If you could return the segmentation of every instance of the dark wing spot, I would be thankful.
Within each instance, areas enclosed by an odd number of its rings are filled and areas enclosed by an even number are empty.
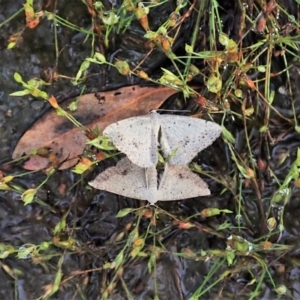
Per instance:
[[[126,176],[128,174],[128,170],[124,170],[120,173],[124,176]]]

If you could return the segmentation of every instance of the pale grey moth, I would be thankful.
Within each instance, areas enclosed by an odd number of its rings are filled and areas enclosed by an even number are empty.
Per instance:
[[[171,165],[187,165],[196,155],[196,154],[210,145],[218,138],[221,133],[221,126],[215,123],[201,119],[184,116],[172,115],[167,114],[161,115],[153,111],[147,115],[128,118],[112,124],[104,129],[103,134],[111,139],[116,148],[127,155],[131,162],[141,167],[147,168],[152,166],[156,166],[158,159],[158,151],[160,148],[165,158],[172,157],[167,161]]]
[[[154,204],[158,201],[165,201],[180,200],[200,196],[211,195],[207,185],[199,176],[195,174],[185,165],[171,165],[167,162],[160,182],[157,181],[158,176],[156,166],[152,166],[146,169],[140,167],[134,164],[126,157],[118,162],[116,166],[108,168],[108,169],[98,175],[94,180],[88,183],[94,188],[107,191],[127,197],[142,200],[147,200],[150,204]]]

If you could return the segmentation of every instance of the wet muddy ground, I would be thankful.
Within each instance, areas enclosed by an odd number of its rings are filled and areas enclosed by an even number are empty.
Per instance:
[[[0,1],[0,168],[4,176],[16,176],[10,183],[11,190],[0,189],[0,299],[105,299],[229,299],[300,299],[299,243],[300,219],[300,203],[299,180],[296,175],[287,187],[287,194],[281,194],[272,202],[279,186],[283,184],[291,170],[299,168],[295,162],[300,142],[300,136],[294,126],[300,111],[300,62],[292,55],[287,55],[289,76],[284,72],[271,80],[271,90],[276,93],[272,105],[285,118],[281,118],[271,109],[269,115],[265,113],[265,106],[253,96],[254,114],[247,119],[247,131],[241,116],[241,108],[236,101],[227,111],[219,102],[220,113],[212,114],[214,120],[220,124],[224,120],[224,124],[236,140],[234,144],[235,154],[247,164],[253,158],[257,164],[256,177],[243,178],[224,139],[220,138],[194,160],[213,177],[203,176],[212,191],[212,196],[175,202],[162,202],[157,205],[162,209],[149,208],[137,209],[146,203],[86,187],[88,182],[108,166],[115,164],[114,160],[104,161],[85,177],[74,174],[71,170],[57,171],[39,190],[34,203],[25,206],[21,198],[22,191],[38,187],[47,178],[44,172],[38,172],[20,176],[26,172],[19,163],[7,164],[18,141],[25,131],[51,107],[44,100],[30,96],[17,97],[8,95],[23,88],[13,79],[16,71],[27,81],[33,78],[40,78],[52,84],[43,88],[49,95],[54,95],[59,102],[80,94],[84,85],[84,94],[146,82],[136,77],[122,76],[115,69],[92,64],[85,84],[73,85],[69,77],[74,78],[83,60],[92,54],[91,39],[81,32],[53,22],[51,18],[41,17],[39,25],[32,29],[26,27],[23,10],[9,21],[4,22],[22,8],[25,1]],[[129,61],[135,67],[150,50],[143,37],[145,33],[138,21],[134,20],[126,31],[114,35],[106,52],[106,57]],[[35,10],[52,12],[81,28],[91,30],[91,16],[83,0],[63,1],[34,1]],[[239,38],[239,9],[228,0],[219,9],[226,33],[233,39]],[[174,71],[173,65],[163,52],[157,49],[146,59],[145,72],[158,79],[162,67]],[[172,50],[179,55],[184,55],[185,44],[190,42],[190,35],[196,23],[196,14],[191,14],[183,23]],[[155,31],[176,8],[176,1],[168,1],[164,5],[154,8],[149,15],[150,27]],[[185,102],[181,94],[166,101],[165,108],[196,110],[194,98]],[[198,50],[202,49],[210,33],[208,22],[200,26]],[[206,217],[198,213],[208,208],[229,209],[234,213]],[[282,56],[272,57],[272,73],[277,73],[286,68]],[[290,0],[284,7],[289,14],[299,21],[299,5]],[[244,41],[245,47],[256,43],[264,38],[252,30]],[[137,210],[123,217],[116,217],[119,211],[125,208],[136,208]],[[20,33],[16,46],[7,50],[10,37]],[[262,135],[260,130],[267,117],[270,121],[268,134]],[[137,249],[138,241],[145,243],[138,257],[130,252]],[[204,78],[195,78],[194,83],[204,90]],[[247,152],[249,142],[253,157],[243,157]],[[268,220],[277,222],[272,233]],[[224,68],[222,76],[227,79],[229,71]],[[281,22],[287,24],[288,17],[283,14]],[[258,63],[263,65],[267,59],[263,55]],[[183,8],[182,15],[188,11],[190,4]],[[95,41],[95,47],[99,52],[101,44]],[[205,116],[208,110],[199,108]],[[56,73],[64,76],[54,79]],[[108,8],[111,2],[103,1]],[[298,55],[299,49],[293,49],[294,53]],[[259,87],[264,90],[264,81]],[[290,33],[297,36],[297,30]],[[233,240],[227,239],[233,234]],[[64,230],[59,230],[58,223]]]

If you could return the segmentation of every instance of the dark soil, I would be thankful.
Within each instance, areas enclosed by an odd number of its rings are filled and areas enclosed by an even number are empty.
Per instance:
[[[212,192],[212,196],[174,202],[162,202],[157,205],[180,220],[184,220],[208,207],[233,210],[233,214],[222,214],[209,218],[198,216],[191,219],[193,227],[189,229],[179,228],[173,217],[162,213],[157,217],[155,227],[145,215],[139,219],[138,214],[132,213],[122,218],[115,217],[122,208],[139,208],[142,202],[86,187],[88,181],[114,161],[104,162],[84,178],[69,171],[57,171],[38,192],[38,201],[25,206],[19,192],[0,190],[0,300],[18,299],[22,300],[43,299],[61,270],[63,276],[57,291],[48,299],[103,299],[108,286],[112,291],[108,299],[154,299],[156,294],[161,299],[277,299],[300,299],[299,243],[300,221],[300,201],[299,184],[291,184],[291,196],[287,204],[283,200],[271,205],[270,199],[279,186],[267,168],[259,170],[256,183],[236,175],[238,171],[226,144],[221,137],[194,160],[205,170],[224,180],[223,184],[203,175]],[[44,101],[31,96],[13,97],[8,95],[23,88],[12,78],[16,71],[27,81],[33,78],[40,78],[52,84],[43,89],[61,101],[80,94],[83,85],[73,85],[68,77],[74,77],[84,59],[92,54],[91,38],[86,41],[86,35],[42,17],[38,26],[32,29],[26,27],[24,11],[0,27],[0,168],[5,176],[25,173],[18,163],[9,164],[13,150],[22,134],[51,107]],[[249,123],[246,136],[243,121],[238,116],[242,109],[234,102],[225,117],[225,126],[236,139],[235,152],[242,157],[247,151],[246,141],[248,137],[255,160],[265,162],[282,183],[296,158],[300,142],[300,136],[293,126],[271,111],[269,133],[274,141],[259,132],[265,117],[263,106],[256,95],[253,99],[256,112]],[[293,103],[297,119],[300,111],[300,64],[290,55],[288,59],[290,79],[283,73],[271,80],[271,90],[275,92],[274,107],[287,118],[293,120]],[[106,52],[107,59],[114,57],[128,61],[135,67],[149,51],[143,37],[145,32],[135,19],[126,31],[113,34]],[[83,0],[62,1],[34,1],[35,11],[48,10],[83,29],[91,29],[92,18]],[[122,86],[146,83],[139,78],[122,76],[114,69],[92,64],[88,72],[84,93],[115,89]],[[233,233],[256,245],[263,241],[291,248],[265,251],[237,251],[234,263],[229,265],[226,256],[227,239]],[[240,7],[232,1],[220,2],[219,13],[224,25],[224,30],[233,40],[240,40]],[[161,77],[161,66],[175,72],[173,65],[163,52],[157,49],[145,60],[144,69],[153,78]],[[183,23],[173,48],[176,55],[184,55],[185,44],[190,42],[197,15],[194,11]],[[149,17],[150,28],[155,31],[175,9],[177,1],[169,1],[151,10]],[[47,177],[42,171],[15,178],[11,184],[24,190],[36,187]],[[129,257],[130,248],[123,249],[135,233],[142,237],[146,234],[144,257]],[[0,1],[0,24],[22,8],[24,1]],[[182,95],[177,95],[165,103],[164,108],[196,110],[194,98],[184,102]],[[208,22],[201,24],[196,51],[207,49],[210,28]],[[283,215],[283,231],[266,238],[268,232],[266,218],[274,217],[279,224]],[[289,14],[299,21],[299,5],[294,1],[279,1]],[[123,250],[126,254],[119,273],[112,268],[106,268]],[[254,44],[264,38],[252,30],[244,41],[243,48]],[[282,56],[274,57],[272,61],[273,74],[285,68]],[[7,50],[10,36],[21,32],[17,45]],[[160,251],[149,273],[149,261],[154,259],[153,240]],[[62,218],[66,221],[66,229],[59,233],[53,231]],[[200,76],[192,82],[204,90],[204,79]],[[55,56],[55,25],[57,30],[59,57]],[[292,89],[292,95],[279,93],[280,86]],[[275,287],[285,286],[288,291],[281,297]],[[290,24],[287,16],[281,14],[280,21],[283,25]],[[190,298],[202,286],[203,296]],[[56,72],[66,77],[55,80],[50,76]],[[219,232],[218,227],[226,221],[231,225]],[[40,245],[41,249],[37,254],[27,249]],[[249,1],[248,6],[260,7],[259,1]],[[103,45],[96,37],[95,48],[99,50]],[[215,114],[215,122],[222,123],[221,114]],[[229,78],[230,69],[224,70],[222,78]],[[266,64],[266,57],[262,55],[258,64]],[[102,1],[107,8],[113,5],[108,1]],[[197,67],[205,69],[206,65],[201,61]],[[221,251],[221,255],[208,252],[211,250]],[[186,5],[181,14],[187,12],[190,4]],[[115,1],[115,8],[122,4]],[[290,35],[298,35],[294,30]],[[200,109],[205,115],[206,109]],[[238,203],[242,203],[241,212]]]

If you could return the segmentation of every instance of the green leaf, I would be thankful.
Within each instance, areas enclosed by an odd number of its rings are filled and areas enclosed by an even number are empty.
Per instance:
[[[209,217],[217,215],[219,215],[221,211],[219,210],[221,209],[215,208],[208,208],[204,209],[200,212],[201,216],[205,217]]]
[[[39,245],[39,249],[41,250],[45,250],[49,248],[50,244],[49,242],[43,242]]]
[[[231,143],[232,143],[232,144],[236,142],[235,139],[230,131],[227,130],[226,127],[222,126],[222,135],[223,135],[226,142]]]
[[[268,131],[268,126],[264,125],[265,126],[260,127],[259,131],[260,133],[264,133]]]
[[[102,150],[110,151],[117,150],[113,144],[112,143],[110,139],[104,136],[99,136],[94,139],[90,141],[86,142],[86,144],[95,146],[96,147]]]
[[[241,89],[236,89],[234,92],[235,96],[239,98],[243,98],[243,93]]]
[[[7,49],[11,49],[15,47],[16,43],[17,42],[11,42],[7,45]]]
[[[258,71],[262,73],[266,72],[266,67],[262,65],[259,65],[257,68]]]
[[[19,83],[23,83],[23,82],[22,78],[20,74],[16,72],[15,74],[14,72],[14,77],[15,81]]]
[[[68,109],[72,111],[76,111],[78,106],[77,103],[77,101],[75,101],[71,102],[68,106]]]
[[[55,277],[53,285],[52,293],[53,293],[59,290],[60,285],[63,275],[62,271],[60,270],[62,269],[59,269],[56,274]]]
[[[89,169],[91,165],[85,164],[80,162],[78,163],[77,163],[75,167],[72,170],[72,172],[80,175],[82,174]]]
[[[283,295],[287,294],[288,290],[286,286],[284,285],[280,285],[276,288],[275,289],[276,293],[280,295]]]
[[[35,86],[33,87],[39,88],[43,86],[48,86],[52,84],[50,83],[48,83],[41,79],[35,78],[30,80],[29,79],[28,84],[31,86]]]
[[[103,3],[101,1],[98,1],[94,2],[94,5],[95,9],[100,11],[103,7]]]
[[[162,165],[166,164],[165,163],[165,160],[163,156],[158,152],[158,163]]]
[[[168,81],[174,82],[172,81],[176,80],[180,80],[179,79],[175,74],[168,70],[164,68],[160,68],[162,69],[164,74],[163,77]]]
[[[149,256],[146,252],[140,251],[139,251],[137,255],[139,257],[148,257]]]
[[[32,203],[36,194],[37,190],[35,189],[29,189],[27,190],[23,193],[21,197],[24,203],[24,205],[26,205]]]
[[[231,266],[233,264],[235,257],[235,251],[233,250],[227,250],[226,253],[226,257],[228,265]]]
[[[195,65],[191,64],[189,67],[189,71],[194,75],[192,76],[195,76],[199,74],[200,74],[200,72],[199,67],[198,69]]]
[[[115,263],[115,269],[116,269],[121,265],[124,260],[124,254],[122,250],[117,256],[114,261]]]
[[[300,133],[300,126],[295,126],[295,131],[298,133]]]
[[[113,25],[118,23],[120,17],[115,14],[114,12],[110,11],[108,15],[106,16],[103,15],[102,18],[103,23],[106,25]]]
[[[20,91],[14,92],[8,95],[13,96],[22,96],[27,95],[32,93],[28,90],[22,90],[24,91]]]
[[[221,90],[222,86],[222,82],[219,77],[213,75],[208,78],[207,83],[206,85],[209,91],[213,93],[217,93]]]
[[[234,150],[232,148],[231,144],[228,144],[231,155],[231,156],[237,167],[242,176],[246,178],[250,178],[250,177],[247,172],[247,171],[243,165],[241,164],[240,163],[236,156],[235,155]]]
[[[178,150],[178,148],[175,148],[165,160],[168,161],[171,159],[172,159],[172,156],[173,158],[176,154]],[[162,162],[164,161],[163,159]]]
[[[130,208],[126,208],[121,210],[117,213],[116,217],[119,218],[126,216],[130,213],[134,211],[136,209]]]
[[[177,76],[168,70],[163,68],[160,69],[162,69],[164,73],[162,77],[158,80],[163,84],[169,85],[184,86],[184,84],[182,80]]]
[[[78,81],[81,77],[83,73],[84,72],[89,68],[90,64],[90,62],[86,60],[84,61],[83,61],[81,65],[79,70],[78,71],[76,75],[75,81]]]
[[[36,93],[30,93],[35,97],[39,97],[45,100],[48,100],[49,97],[47,93],[43,91],[37,90],[38,89],[34,90],[38,92]]]
[[[237,250],[238,252],[245,253],[249,252],[253,248],[252,243],[249,242],[245,239],[239,236],[235,235],[231,235],[227,240],[229,242],[227,242],[230,246],[232,250]]]
[[[228,221],[226,221],[224,222],[218,226],[217,226],[216,230],[219,231],[223,231],[223,230],[232,228],[233,224]]]
[[[226,47],[227,47],[228,43],[229,43],[229,39],[227,35],[223,33],[220,33],[219,40],[220,44]]]
[[[235,41],[231,39],[230,38],[228,45],[226,46],[226,50],[228,50],[228,52],[232,53],[236,53],[238,51],[238,47]]]
[[[36,250],[36,246],[33,244],[25,244],[21,246],[18,250],[17,257],[20,259],[27,259],[32,257],[32,253]]]
[[[160,26],[157,31],[158,33],[163,35],[167,35],[167,28],[164,26]]]
[[[145,38],[150,40],[154,40],[158,35],[157,33],[152,31],[148,31],[144,36]]]
[[[56,225],[53,231],[54,235],[55,235],[65,230],[66,226],[66,222],[65,218],[62,218]]]
[[[156,258],[155,253],[151,253],[150,258],[147,265],[148,271],[150,274],[152,271],[152,266],[155,265]]]
[[[0,259],[3,259],[9,256],[10,252],[8,251],[1,251],[0,254]]]
[[[131,72],[129,65],[127,62],[128,61],[124,61],[118,60],[115,64],[115,66],[120,74],[121,74],[126,76],[130,74]]]
[[[97,51],[94,55],[94,58],[99,62],[103,63],[107,62],[106,59],[104,55],[98,52]]]
[[[0,180],[0,190],[7,190],[7,191],[11,190],[11,187],[9,186],[4,182]]]
[[[233,213],[233,211],[226,209],[222,209],[219,211],[226,213]]]

